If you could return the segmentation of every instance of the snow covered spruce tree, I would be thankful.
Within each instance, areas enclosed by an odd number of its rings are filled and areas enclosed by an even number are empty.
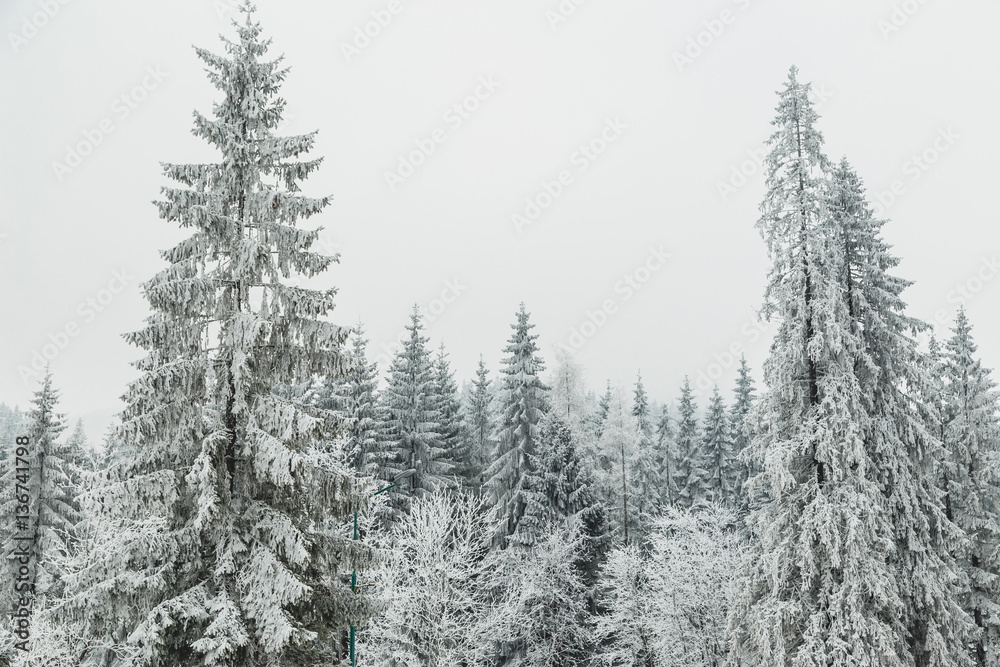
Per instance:
[[[70,482],[74,490],[74,495],[78,493],[83,484],[83,473],[92,472],[96,469],[96,453],[89,443],[85,433],[82,419],[78,419],[66,442],[66,454],[70,467],[65,471],[70,478]],[[81,508],[78,501],[74,497],[73,506],[78,512]]]
[[[7,558],[6,565],[16,569],[19,563],[10,556],[16,549],[28,551],[28,585],[35,598],[60,595],[63,583],[58,560],[67,557],[74,538],[74,528],[80,517],[75,504],[76,490],[70,478],[76,475],[73,460],[77,458],[66,444],[58,440],[65,428],[65,417],[56,411],[60,394],[53,385],[51,372],[46,371],[40,388],[35,392],[31,408],[25,416],[24,430],[29,439],[29,470],[26,476],[18,473],[13,457],[3,475],[4,501],[3,514],[11,524],[24,497],[14,497],[18,485],[27,491],[28,521],[26,526],[11,526],[16,532],[6,531],[4,553]],[[4,596],[14,594],[14,574],[12,570],[4,580]],[[30,545],[21,540],[13,541],[16,535],[30,535]]]
[[[407,329],[409,336],[391,362],[387,387],[381,394],[381,477],[387,480],[410,468],[417,471],[402,484],[389,492],[399,507],[405,507],[409,498],[426,495],[436,489],[451,484],[452,463],[442,442],[440,430],[440,413],[436,395],[433,363],[429,353],[419,310],[415,304]]]
[[[956,555],[966,580],[962,601],[963,607],[973,618],[980,632],[972,648],[977,667],[1000,664],[1000,427],[996,386],[976,355],[977,347],[973,340],[970,324],[964,310],[959,310],[952,335],[947,343],[944,358],[943,439],[949,453],[942,467],[946,515],[967,535]]]
[[[600,398],[596,409],[591,417],[591,426],[595,441],[600,439],[605,421],[607,418],[610,404],[613,394],[610,378],[606,382],[606,389]]]
[[[717,502],[732,506],[735,498],[735,488],[738,476],[738,465],[731,438],[727,410],[717,385],[715,385],[704,420],[703,449],[707,465],[707,497]]]
[[[911,283],[887,273],[900,263],[880,235],[884,221],[875,218],[864,196],[863,184],[845,159],[832,170],[825,201],[831,232],[843,258],[838,273],[854,336],[861,354],[855,365],[859,391],[870,420],[865,423],[864,439],[874,465],[871,478],[877,480],[888,502],[890,525],[894,528],[896,548],[890,555],[904,609],[900,617],[906,628],[910,655],[918,667],[933,667],[963,663],[972,622],[957,603],[957,574],[951,546],[963,538],[960,530],[946,517],[939,489],[939,463],[946,458],[945,450],[932,431],[932,411],[925,403],[927,379],[925,358],[918,350],[914,335],[928,326],[905,315],[901,293]]]
[[[470,481],[474,493],[481,494],[486,481],[486,472],[494,447],[493,438],[494,426],[493,402],[494,398],[488,372],[481,354],[465,412],[463,422],[465,437],[469,445],[469,463],[476,477]]]
[[[677,490],[676,502],[679,507],[691,507],[696,501],[706,499],[708,482],[708,462],[702,446],[702,439],[696,417],[696,406],[688,377],[685,376],[678,408],[678,419],[676,439],[677,458],[674,472],[675,486]]]
[[[364,330],[360,321],[351,334],[349,356],[351,367],[346,376],[338,381],[335,388],[335,408],[351,421],[344,434],[346,460],[349,466],[364,476],[377,476],[381,462],[377,460],[378,449],[377,400],[378,373],[376,364],[367,362],[366,349],[368,341],[364,336]]]
[[[529,465],[525,470],[522,484],[525,511],[509,542],[525,548],[536,547],[554,530],[576,527],[586,551],[587,563],[581,562],[581,567],[587,569],[590,559],[602,552],[605,543],[606,519],[604,509],[597,497],[592,473],[580,458],[570,429],[564,421],[550,412],[541,423],[537,450],[529,456]]]
[[[441,445],[446,457],[453,465],[451,473],[456,487],[473,488],[478,477],[478,472],[474,463],[470,458],[470,448],[465,440],[462,425],[461,407],[458,390],[443,342],[432,362],[434,397],[437,407]]]
[[[734,401],[730,414],[730,423],[733,453],[737,458],[737,474],[734,490],[735,506],[738,510],[745,511],[750,505],[750,500],[746,494],[745,485],[750,475],[750,471],[747,462],[743,460],[742,453],[753,439],[754,435],[749,415],[755,399],[753,378],[750,374],[749,367],[744,356],[741,360],[734,392],[735,396]]]
[[[20,409],[16,406],[8,406],[4,403],[0,403],[0,461],[5,460],[10,456],[10,447],[17,435],[23,435],[20,430],[24,416]]]
[[[673,506],[679,496],[676,484],[677,447],[673,422],[668,409],[664,404],[657,424],[656,435],[656,444],[654,456],[661,482],[661,500],[665,506]]]
[[[548,387],[540,378],[545,365],[538,355],[537,335],[530,333],[534,325],[529,322],[529,316],[522,302],[517,315],[517,320],[512,326],[513,332],[504,350],[509,356],[504,358],[501,370],[500,407],[495,434],[496,448],[492,463],[487,471],[499,530],[498,541],[501,546],[506,546],[507,538],[513,535],[525,511],[526,500],[523,482],[531,457],[537,451],[541,422],[548,410]]]
[[[315,448],[343,426],[335,415],[288,401],[271,393],[276,384],[297,385],[316,375],[338,379],[349,369],[343,346],[350,330],[327,321],[336,289],[315,290],[283,284],[291,276],[315,277],[337,259],[310,251],[320,231],[300,229],[298,223],[322,211],[331,199],[303,197],[298,183],[320,166],[320,160],[299,161],[315,142],[315,133],[287,138],[273,135],[286,104],[277,92],[287,73],[278,60],[264,60],[268,46],[247,2],[236,40],[224,39],[226,56],[196,49],[222,99],[214,105],[214,119],[195,112],[195,132],[221,153],[217,164],[164,164],[164,174],[185,187],[167,187],[157,205],[162,218],[194,232],[162,255],[169,265],[142,285],[153,312],[144,328],[126,338],[147,352],[135,365],[142,375],[128,387],[119,435],[135,453],[105,473],[105,483],[90,491],[84,505],[114,529],[74,575],[67,605],[78,625],[99,638],[140,646],[148,665],[312,665],[333,659],[332,643],[339,630],[370,617],[370,603],[341,582],[340,573],[369,565],[371,555],[333,527],[363,504],[367,489]]]
[[[652,440],[652,426],[650,420],[650,410],[648,398],[641,379],[641,373],[638,373],[634,389],[632,413],[636,420],[637,428],[648,440]]]
[[[553,412],[568,425],[577,441],[581,441],[585,433],[585,422],[587,414],[586,392],[583,368],[566,349],[558,348],[556,354],[556,362],[549,383],[551,387],[551,400]]]
[[[656,457],[656,448],[653,443],[653,434],[648,399],[639,374],[634,388],[632,414],[634,419],[636,432],[635,452],[630,463],[629,477],[634,491],[634,503],[639,529],[636,538],[642,538],[648,531],[648,527],[653,517],[658,515],[665,501],[659,467]]]
[[[751,667],[913,665],[897,575],[892,565],[895,543],[889,504],[878,483],[886,462],[877,461],[868,441],[872,417],[854,368],[865,363],[841,285],[845,259],[838,238],[821,212],[827,162],[821,151],[822,137],[815,127],[816,115],[808,99],[809,86],[798,83],[794,66],[780,96],[765,165],[767,190],[758,223],[772,262],[763,313],[781,323],[764,369],[767,389],[755,410],[757,435],[747,452],[763,471],[751,481],[751,487],[767,480],[772,499],[753,512],[747,521],[754,538],[731,618],[732,663]]]

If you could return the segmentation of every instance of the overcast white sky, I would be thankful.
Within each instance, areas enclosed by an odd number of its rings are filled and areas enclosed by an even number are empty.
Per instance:
[[[526,301],[550,367],[556,345],[590,333],[576,354],[595,389],[607,379],[630,385],[639,369],[654,400],[672,401],[683,376],[719,375],[728,396],[735,366],[724,356],[734,343],[744,348],[757,376],[770,339],[754,325],[768,262],[755,226],[764,180],[752,157],[769,133],[778,90],[793,62],[815,87],[829,157],[849,156],[871,192],[896,192],[884,233],[904,260],[897,273],[917,282],[906,294],[913,315],[947,324],[963,297],[987,365],[1000,367],[1000,227],[996,223],[1000,6],[989,2],[715,0],[711,2],[408,0],[346,1],[258,0],[259,19],[292,70],[282,93],[289,103],[288,133],[321,130],[314,154],[327,162],[306,185],[307,194],[335,196],[321,220],[324,242],[343,256],[324,281],[340,287],[337,320],[367,325],[373,359],[391,347],[415,302],[435,315],[426,327],[434,345],[444,340],[460,379],[471,378],[480,352],[495,372],[519,302]],[[209,114],[216,98],[191,45],[221,51],[219,32],[230,34],[228,1],[2,0],[0,7],[0,280],[0,401],[25,406],[37,384],[19,374],[48,343],[55,380],[71,418],[83,416],[92,438],[104,431],[140,355],[120,335],[139,327],[148,311],[137,285],[164,266],[158,252],[184,235],[159,219],[151,202],[165,183],[157,163],[214,160],[207,146],[190,134],[193,109]],[[519,231],[511,220],[565,171],[565,185],[535,220]],[[444,139],[411,175],[390,187],[384,174],[433,137]],[[386,25],[362,48],[346,54],[345,47],[378,16]],[[69,171],[53,166],[82,142],[97,144]],[[582,326],[609,299],[613,310],[601,327]],[[466,118],[449,110],[478,93]],[[624,276],[647,281],[630,294]]]

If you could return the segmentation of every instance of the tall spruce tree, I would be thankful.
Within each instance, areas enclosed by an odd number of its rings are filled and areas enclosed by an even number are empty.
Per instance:
[[[635,421],[637,437],[634,455],[630,463],[629,475],[634,491],[634,505],[639,526],[637,538],[642,538],[647,534],[652,518],[658,514],[666,500],[656,454],[657,449],[653,441],[654,435],[650,415],[649,401],[641,379],[641,374],[637,374],[637,379],[634,387],[633,404],[631,413]]]
[[[602,434],[605,421],[607,418],[611,401],[613,396],[613,392],[610,379],[606,380],[606,390],[599,399],[597,408],[592,417],[592,427],[595,435],[595,439],[599,439]]]
[[[650,408],[647,394],[643,386],[640,371],[637,375],[636,383],[634,387],[632,414],[636,419],[638,429],[647,439],[652,440],[653,433],[650,418]]]
[[[505,546],[507,537],[513,535],[524,513],[527,502],[523,483],[525,474],[531,464],[530,457],[536,454],[542,419],[548,411],[548,387],[540,378],[545,366],[538,354],[537,335],[530,332],[534,325],[529,322],[529,316],[522,302],[513,326],[513,332],[504,351],[509,355],[503,359],[501,371],[500,409],[495,432],[496,448],[492,463],[487,471],[494,502],[494,509],[498,522],[498,541]]]
[[[749,415],[754,403],[754,382],[744,355],[742,355],[734,393],[734,401],[730,414],[730,422],[733,453],[737,456],[737,475],[733,492],[736,499],[735,506],[738,510],[746,510],[750,505],[750,500],[746,493],[745,485],[751,473],[748,463],[742,455],[754,438],[754,433]]]
[[[904,605],[900,618],[906,625],[910,657],[918,667],[933,667],[963,663],[972,623],[959,605],[955,563],[950,545],[962,538],[961,531],[946,517],[939,488],[939,462],[946,458],[942,442],[931,432],[932,410],[925,404],[927,378],[925,357],[918,351],[915,334],[928,328],[926,324],[905,315],[901,293],[911,283],[888,273],[900,263],[880,234],[885,221],[875,218],[865,197],[862,183],[845,158],[832,171],[825,198],[826,218],[842,260],[838,273],[858,354],[854,365],[862,404],[871,419],[865,424],[864,439],[874,465],[872,478],[878,480],[890,510],[889,522],[895,531],[896,547],[890,557]]]
[[[732,615],[733,661],[746,666],[822,665],[826,667],[912,665],[907,644],[907,628],[900,615],[904,608],[891,560],[895,545],[889,505],[879,486],[880,466],[868,443],[872,418],[855,371],[861,355],[842,287],[844,259],[839,240],[822,214],[826,160],[821,151],[822,137],[815,125],[817,117],[808,98],[809,86],[799,83],[794,66],[780,95],[765,167],[767,189],[758,223],[772,262],[763,313],[781,322],[764,369],[768,388],[755,411],[757,435],[748,454],[764,471],[752,480],[766,479],[773,498],[752,513],[748,523],[755,538]]]
[[[141,376],[128,386],[119,436],[133,452],[104,475],[106,483],[90,491],[85,506],[114,529],[74,576],[67,612],[89,633],[142,647],[145,663],[156,666],[281,664],[310,665],[331,659],[331,641],[340,629],[368,618],[370,604],[341,582],[339,572],[365,566],[371,558],[331,525],[363,505],[365,494],[356,479],[333,465],[316,447],[340,429],[343,423],[332,413],[309,409],[271,393],[274,386],[301,384],[313,376],[341,377],[349,365],[342,348],[350,330],[325,321],[337,290],[291,287],[283,282],[293,275],[316,276],[337,259],[310,250],[320,232],[296,226],[328,206],[330,197],[310,198],[300,194],[299,183],[319,167],[321,160],[298,160],[314,146],[315,133],[290,137],[274,136],[286,103],[277,93],[288,72],[278,60],[264,60],[269,45],[246,2],[235,40],[224,39],[226,56],[196,49],[222,99],[213,106],[214,119],[195,112],[194,132],[221,153],[216,164],[163,164],[165,175],[185,187],[166,187],[157,205],[162,218],[194,232],[162,255],[169,265],[143,284],[152,312],[144,328],[126,337],[147,353],[136,365]]]
[[[17,483],[16,438],[28,435],[24,425],[24,416],[19,408],[0,403],[0,462],[3,466],[0,476],[0,512],[5,517],[17,517],[16,485]],[[14,591],[13,573],[8,558],[11,552],[15,547],[11,539],[14,534],[20,532],[15,520],[9,519],[0,523],[0,552],[3,556],[3,563],[0,567],[0,599],[7,608],[13,608],[12,599]],[[0,653],[0,665],[5,658]],[[23,476],[21,481],[27,481]]]
[[[674,472],[674,483],[677,490],[676,503],[681,507],[688,508],[698,501],[707,498],[708,464],[702,444],[701,434],[696,417],[696,405],[688,377],[685,376],[678,408],[678,420],[676,440],[677,457]]]
[[[715,385],[704,420],[704,430],[702,446],[707,462],[707,485],[706,489],[708,498],[722,504],[733,506],[735,501],[735,488],[739,472],[730,432],[727,410],[717,385]]]
[[[575,438],[579,441],[584,437],[586,430],[585,426],[587,415],[587,402],[583,368],[572,356],[570,352],[562,348],[558,348],[556,354],[556,362],[549,383],[551,387],[551,400],[553,412],[569,426]]]
[[[643,491],[636,476],[637,460],[640,456],[639,444],[642,437],[621,388],[615,387],[609,400],[608,411],[598,448],[605,465],[598,470],[601,494],[606,505],[613,532],[626,544],[641,543],[643,535],[643,523],[659,498],[657,488],[648,489],[653,498],[641,498]],[[647,514],[640,512],[640,506]]]
[[[349,354],[352,369],[335,384],[335,404],[330,408],[338,410],[351,421],[344,434],[346,461],[351,468],[364,476],[377,476],[382,462],[378,460],[377,386],[378,372],[376,363],[368,363],[366,352],[368,341],[364,334],[364,329],[360,321],[351,334]]]
[[[443,342],[432,362],[433,394],[438,414],[440,442],[445,457],[452,465],[451,475],[455,478],[454,486],[469,488],[473,486],[477,476],[476,466],[470,459],[471,451],[463,436],[461,409],[458,390]]]
[[[976,355],[977,347],[973,340],[970,323],[963,309],[956,317],[953,335],[947,343],[944,358],[943,439],[949,452],[943,467],[946,514],[968,537],[956,554],[966,581],[962,599],[963,608],[973,617],[979,631],[972,650],[977,667],[996,664],[1000,661],[1000,521],[1000,423],[996,386]]]
[[[4,595],[24,596],[15,594],[14,572],[22,562],[10,554],[27,552],[27,578],[18,575],[17,580],[29,586],[28,597],[59,596],[63,585],[58,560],[67,556],[72,544],[75,525],[79,520],[71,478],[75,471],[68,446],[58,440],[65,429],[65,415],[56,412],[60,394],[53,386],[51,371],[46,370],[39,389],[35,392],[31,408],[25,416],[24,431],[28,438],[28,456],[12,457],[2,478],[4,493],[4,515],[14,530],[7,533],[4,548],[6,566],[14,568],[4,582]],[[27,462],[28,472],[22,473],[15,464],[20,457]],[[28,522],[14,521],[15,516],[26,516]],[[27,505],[27,512],[17,511],[22,505]],[[19,605],[11,604],[8,609]]]
[[[588,573],[594,556],[603,552],[606,545],[606,516],[597,496],[593,474],[580,457],[569,426],[558,416],[551,412],[542,421],[536,453],[529,457],[530,463],[524,477],[526,508],[511,541],[523,547],[535,547],[554,530],[576,527],[585,547],[581,568]]]
[[[493,410],[494,398],[488,372],[481,354],[464,419],[466,438],[470,448],[469,457],[471,468],[470,484],[476,493],[481,493],[486,482],[485,474],[494,449],[493,435],[495,418]]]
[[[676,473],[678,456],[675,429],[667,406],[664,405],[657,423],[656,438],[655,459],[661,484],[661,500],[672,507],[679,496],[676,484],[677,478]]]
[[[436,399],[436,383],[433,362],[426,344],[428,340],[422,333],[424,327],[418,307],[414,305],[407,328],[409,335],[390,365],[387,388],[382,392],[382,476],[387,480],[411,468],[417,472],[389,493],[404,507],[409,496],[425,496],[436,489],[450,486],[453,466],[442,440],[439,403]]]

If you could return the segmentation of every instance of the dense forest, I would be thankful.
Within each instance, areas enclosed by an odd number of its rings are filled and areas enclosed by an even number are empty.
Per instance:
[[[385,369],[370,361],[363,323],[338,325],[329,317],[338,290],[323,279],[334,258],[311,249],[320,231],[302,223],[326,210],[332,198],[303,195],[301,184],[323,161],[307,158],[316,135],[276,136],[286,103],[278,94],[287,72],[248,13],[222,55],[197,49],[220,96],[210,117],[194,112],[194,132],[219,153],[217,164],[165,164],[159,216],[191,234],[161,255],[166,265],[142,286],[151,314],[127,340],[142,352],[117,421],[102,443],[92,443],[60,413],[58,378],[48,373],[25,410],[0,404],[2,591],[11,614],[0,640],[0,663],[23,665],[262,666],[266,665],[735,667],[981,667],[1000,664],[1000,403],[989,371],[980,364],[969,318],[959,310],[951,329],[921,345],[931,326],[907,315],[895,258],[851,162],[827,158],[809,88],[793,66],[780,89],[766,158],[758,227],[772,261],[761,315],[777,328],[759,383],[744,359],[732,387],[716,387],[700,405],[688,380],[671,396],[652,398],[638,375],[630,386],[588,387],[581,365],[567,351],[543,360],[527,302],[511,315],[511,332],[498,369],[480,363],[474,378],[456,379],[446,348],[429,340],[415,306],[403,344]]]

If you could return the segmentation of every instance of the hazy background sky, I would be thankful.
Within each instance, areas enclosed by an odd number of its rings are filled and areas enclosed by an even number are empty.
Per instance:
[[[555,349],[610,299],[614,310],[576,352],[592,387],[611,381],[631,385],[639,369],[654,400],[672,401],[685,374],[704,387],[716,376],[729,396],[736,365],[725,355],[734,344],[743,347],[758,379],[772,329],[755,324],[768,264],[755,224],[764,179],[753,157],[769,133],[778,91],[793,63],[814,86],[829,157],[848,156],[872,193],[897,191],[885,210],[885,234],[903,260],[897,273],[917,282],[906,294],[913,315],[949,326],[959,300],[964,298],[986,365],[1000,367],[1000,227],[996,223],[1000,6],[989,2],[715,0],[710,2],[410,0],[258,1],[258,18],[291,69],[282,95],[288,100],[287,134],[321,130],[314,153],[326,163],[306,184],[307,195],[334,194],[333,204],[313,222],[324,225],[323,242],[343,258],[320,282],[340,287],[336,320],[347,325],[363,319],[371,339],[369,357],[385,359],[415,303],[433,315],[426,328],[434,346],[444,340],[460,381],[471,377],[480,353],[495,373],[519,302],[526,302],[550,368]],[[165,266],[158,253],[187,234],[158,218],[152,202],[164,184],[158,162],[203,162],[216,157],[191,131],[193,109],[209,114],[217,98],[191,45],[221,52],[220,33],[231,34],[229,1],[0,0],[0,401],[25,407],[38,383],[21,377],[47,345],[64,412],[83,418],[92,440],[104,431],[140,355],[120,335],[140,327],[148,309],[137,285]],[[565,169],[571,181],[534,222],[518,231],[511,219]],[[393,190],[384,176],[437,130],[445,142]],[[371,21],[392,17],[358,53],[344,53]],[[615,139],[592,161],[578,151],[603,133]],[[479,90],[466,119],[448,111]],[[86,154],[67,172],[67,151],[83,142]],[[671,256],[660,269],[648,272],[651,249]],[[623,276],[647,281],[629,296]]]

